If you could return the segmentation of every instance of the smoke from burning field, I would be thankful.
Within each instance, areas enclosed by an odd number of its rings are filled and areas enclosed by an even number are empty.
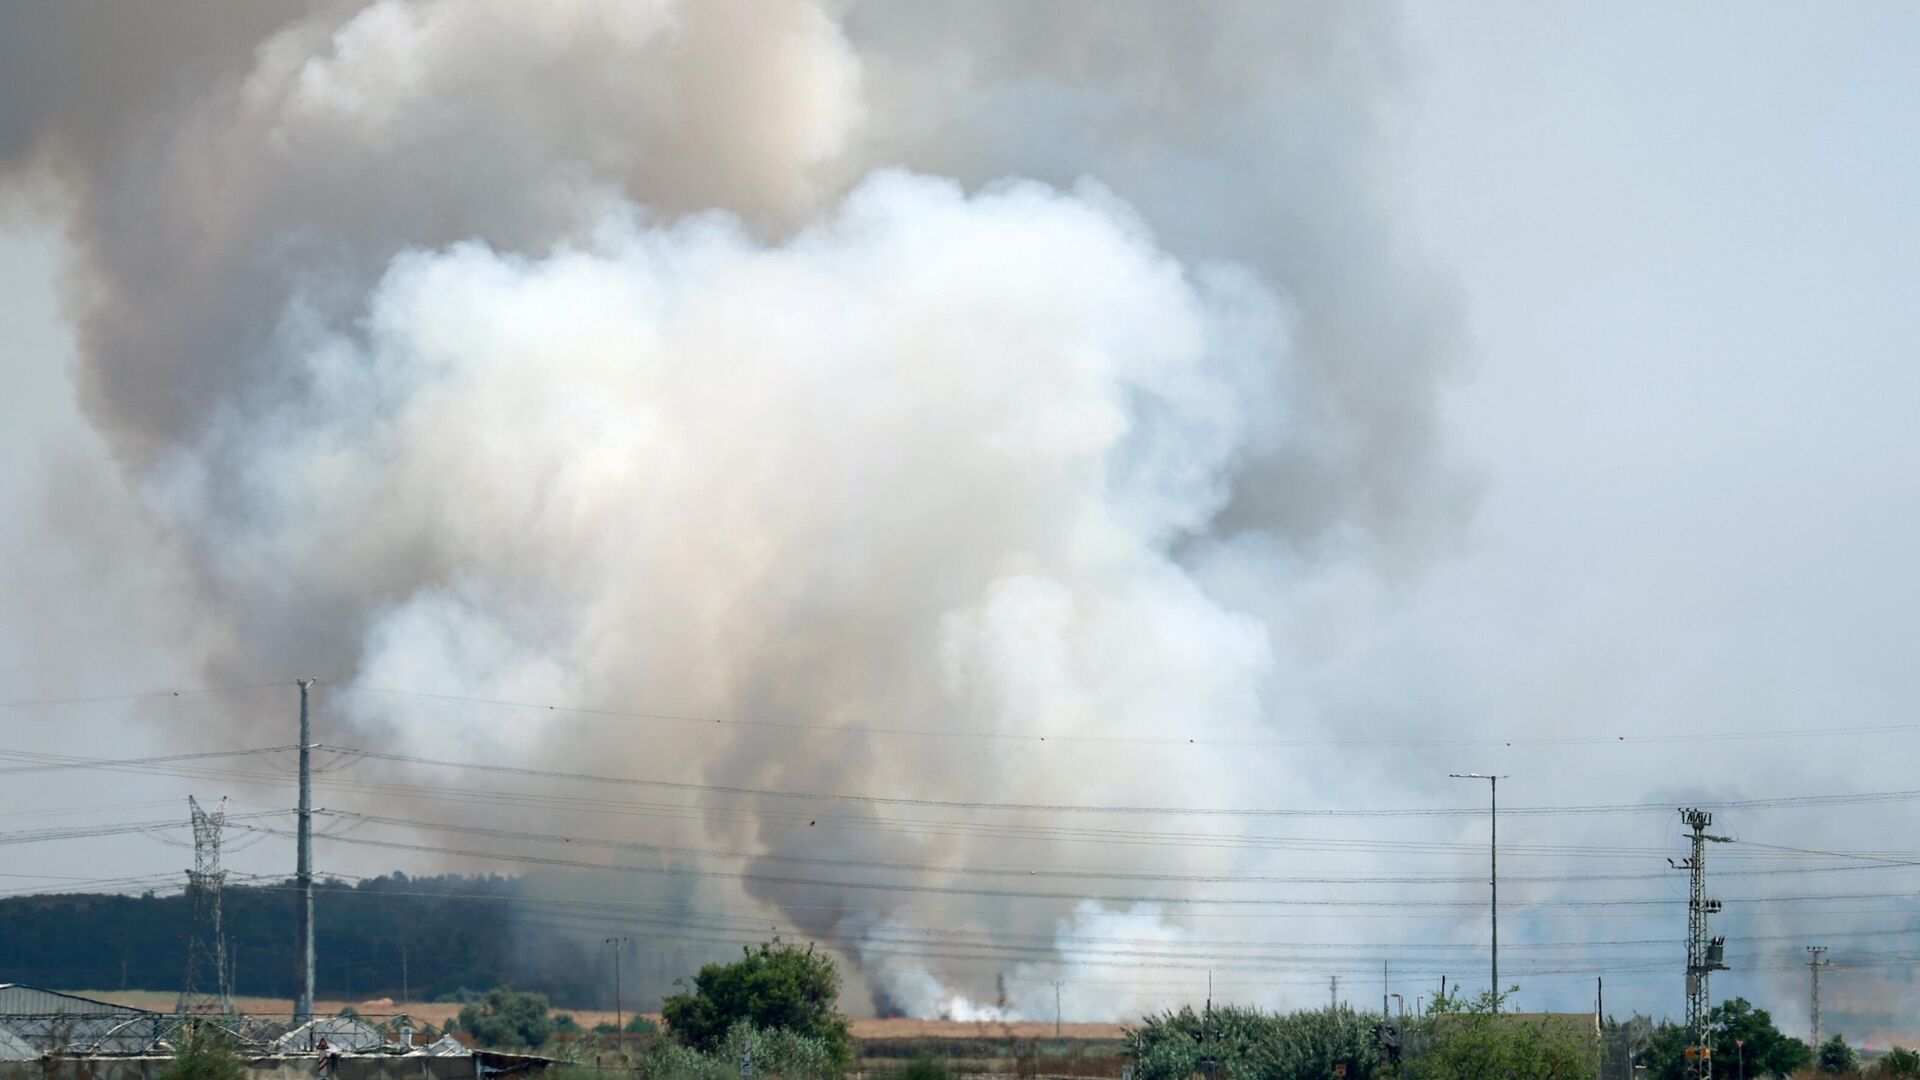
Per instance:
[[[194,666],[215,682],[320,674],[329,742],[412,754],[707,785],[677,793],[390,765],[420,796],[340,795],[331,806],[566,837],[571,864],[629,864],[631,872],[544,879],[560,900],[523,920],[529,943],[621,925],[652,936],[640,997],[727,941],[778,924],[835,947],[879,1010],[963,1017],[1015,1013],[1049,1013],[1054,978],[1075,984],[1074,1016],[1124,1015],[1158,996],[1114,987],[1098,944],[1314,931],[1227,931],[1182,916],[1181,897],[1231,891],[1193,876],[1273,869],[1270,854],[1209,842],[1138,846],[1151,828],[1233,837],[1271,824],[780,798],[770,791],[937,801],[1244,808],[1320,784],[1280,751],[1225,744],[1319,731],[1301,683],[1341,643],[1342,617],[1445,546],[1469,507],[1468,488],[1435,444],[1434,395],[1451,359],[1448,312],[1374,204],[1374,141],[1396,78],[1393,27],[1381,8],[1282,5],[1036,4],[379,0],[371,4],[200,3],[158,8],[35,7],[0,47],[0,177],[63,215],[83,403],[130,491],[125,520],[84,517],[65,540],[111,553],[140,531]],[[452,783],[547,794],[540,810],[430,799]],[[416,827],[408,843],[465,850],[556,851]],[[599,714],[432,701],[349,686],[608,710]],[[1060,873],[1122,866],[1171,876],[1150,884]],[[676,849],[580,848],[587,837]],[[922,734],[832,734],[834,727],[906,729]]]

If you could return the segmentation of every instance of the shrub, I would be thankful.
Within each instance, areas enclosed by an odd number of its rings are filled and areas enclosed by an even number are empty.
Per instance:
[[[1820,1046],[1816,1053],[1815,1063],[1819,1072],[1830,1074],[1838,1074],[1856,1071],[1860,1065],[1858,1056],[1839,1033]]]
[[[1436,1000],[1434,1011],[1417,1025],[1416,1040],[1421,1046],[1418,1053],[1410,1055],[1403,1074],[1411,1080],[1478,1080],[1495,1076],[1556,1078],[1594,1076],[1601,1061],[1599,1034],[1584,1025],[1549,1016],[1503,1015],[1495,1011],[1501,998],[1487,992],[1471,1002],[1446,996]]]
[[[665,1040],[657,1041],[633,1067],[637,1080],[735,1080],[749,1042],[756,1077],[778,1077],[784,1080],[837,1080],[843,1069],[831,1046],[821,1039],[785,1029],[760,1030],[742,1022],[734,1026],[712,1053],[705,1053],[679,1043]]]
[[[923,1052],[916,1055],[903,1070],[897,1074],[897,1080],[950,1080],[950,1075],[945,1065],[935,1059],[930,1053]]]
[[[250,1070],[222,1031],[202,1023],[189,1021],[174,1037],[174,1059],[160,1075],[159,1080],[248,1080]]]
[[[1374,1075],[1380,1063],[1372,1016],[1345,1009],[1316,1010],[1283,1015],[1230,1006],[1202,1015],[1188,1007],[1145,1018],[1141,1027],[1129,1030],[1125,1039],[1141,1080],[1183,1080],[1199,1070],[1203,1056],[1213,1056],[1218,1075],[1230,1080],[1316,1080],[1334,1074],[1336,1064],[1343,1065],[1350,1080],[1363,1080]]]
[[[1920,1078],[1920,1052],[1896,1046],[1876,1060],[1870,1074],[1877,1078],[1900,1078],[1904,1080],[1908,1078]]]
[[[546,997],[542,994],[497,988],[489,992],[483,1002],[463,1006],[456,1020],[457,1026],[473,1035],[482,1045],[505,1048],[538,1048],[553,1036],[555,1028]]]
[[[708,964],[699,970],[690,989],[667,998],[661,1013],[675,1039],[696,1050],[712,1053],[743,1022],[763,1033],[789,1031],[821,1041],[829,1049],[838,1068],[844,1068],[853,1055],[849,1021],[836,1008],[841,978],[831,957],[781,942],[777,937],[753,949],[743,949],[743,958],[728,964]]]

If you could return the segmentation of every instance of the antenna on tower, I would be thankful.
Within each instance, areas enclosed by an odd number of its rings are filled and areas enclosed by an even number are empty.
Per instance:
[[[220,862],[221,837],[225,822],[225,797],[212,813],[207,812],[190,795],[189,802],[194,841],[194,868],[188,872],[188,892],[192,910],[186,968],[176,1009],[180,1014],[199,1013],[231,1014],[233,1010],[221,914],[221,893],[225,878]],[[211,969],[211,988],[203,990],[202,975]]]

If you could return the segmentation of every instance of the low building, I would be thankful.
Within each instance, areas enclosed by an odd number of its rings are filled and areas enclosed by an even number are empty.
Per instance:
[[[185,1022],[211,1023],[227,1034],[257,1080],[491,1080],[542,1073],[552,1061],[541,1057],[474,1050],[405,1016],[377,1019],[349,1016],[319,1018],[295,1027],[280,1019],[241,1015],[186,1016],[144,1010],[78,995],[15,984],[0,984],[0,1080],[156,1080],[172,1063],[173,1038]]]

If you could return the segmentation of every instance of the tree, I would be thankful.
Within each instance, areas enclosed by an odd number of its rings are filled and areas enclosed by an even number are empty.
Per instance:
[[[1803,1042],[1778,1030],[1767,1011],[1755,1008],[1743,998],[1734,998],[1710,1010],[1709,1017],[1714,1060],[1727,1067],[1744,1058],[1746,1075],[1752,1078],[1787,1077],[1813,1062],[1813,1051]],[[1682,1080],[1686,1029],[1676,1024],[1661,1024],[1654,1032],[1649,1045],[1641,1054],[1638,1062],[1648,1067],[1649,1080]]]
[[[1336,1065],[1344,1066],[1349,1080],[1363,1080],[1379,1074],[1379,1047],[1373,1029],[1378,1016],[1336,1008],[1277,1015],[1228,1005],[1203,1015],[1188,1007],[1148,1017],[1125,1034],[1129,1055],[1134,1059],[1139,1080],[1183,1080],[1201,1070],[1202,1058],[1213,1058],[1217,1075],[1225,1080],[1315,1080],[1334,1075]]]
[[[187,1022],[174,1038],[174,1059],[160,1075],[159,1080],[248,1080],[250,1073],[247,1065],[239,1056],[227,1038],[217,1029],[199,1022]]]
[[[1596,1074],[1600,1061],[1600,1038],[1590,1023],[1570,1022],[1566,1017],[1502,1014],[1496,1011],[1500,998],[1489,991],[1472,1000],[1441,996],[1416,1033],[1419,1052],[1409,1057],[1402,1074],[1410,1080],[1481,1080],[1488,1077],[1511,1077],[1532,1080],[1583,1080]]]
[[[1920,1078],[1920,1052],[1896,1046],[1875,1061],[1870,1074],[1875,1077],[1904,1080],[1911,1078]]]
[[[1851,1072],[1859,1068],[1859,1057],[1845,1041],[1841,1034],[1835,1034],[1832,1038],[1821,1045],[1816,1056],[1816,1064],[1819,1071],[1831,1074]]]
[[[1746,1074],[1750,1077],[1785,1077],[1810,1064],[1813,1051],[1803,1042],[1778,1030],[1766,1010],[1754,1008],[1745,998],[1734,998],[1712,1009],[1710,1015],[1715,1062],[1732,1063],[1744,1058]]]
[[[692,988],[665,999],[662,1016],[676,1041],[705,1053],[718,1049],[736,1023],[744,1021],[761,1030],[784,1030],[821,1040],[830,1050],[837,1065],[843,1067],[852,1059],[852,1040],[849,1021],[836,1009],[841,977],[830,956],[782,942],[778,937],[755,948],[743,948],[743,958],[728,964],[705,964],[695,976]]]
[[[488,992],[483,1002],[468,1004],[461,1009],[456,1020],[458,1027],[470,1033],[482,1044],[495,1047],[536,1048],[546,1043],[556,1030],[547,999],[543,994],[496,988]]]

